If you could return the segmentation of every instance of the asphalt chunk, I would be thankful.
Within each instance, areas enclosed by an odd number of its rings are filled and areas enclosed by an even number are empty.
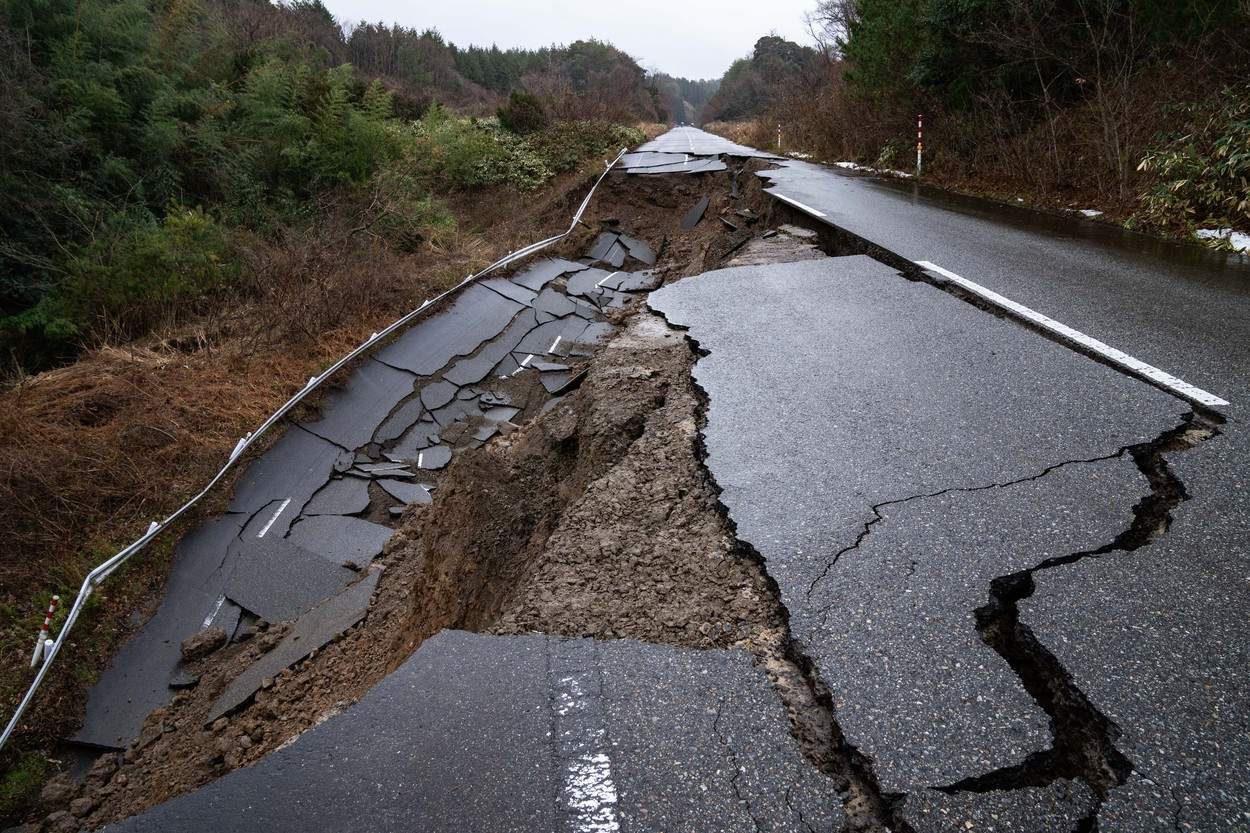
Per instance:
[[[380,574],[377,570],[371,570],[354,584],[297,619],[285,637],[273,648],[231,681],[223,693],[211,706],[205,720],[206,726],[246,702],[266,680],[325,644],[360,620],[366,613]]]

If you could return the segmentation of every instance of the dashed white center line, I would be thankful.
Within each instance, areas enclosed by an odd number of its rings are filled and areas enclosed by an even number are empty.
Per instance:
[[[418,461],[417,459],[418,468],[423,468],[423,452],[419,452],[418,455]]]
[[[914,261],[922,268],[941,275],[957,285],[998,307],[1007,310],[1045,330],[1077,344],[1117,366],[1151,381],[1181,397],[1211,407],[1229,405],[1228,401],[1207,391],[1201,389],[1098,340],[974,282],[928,261]]]
[[[547,352],[550,354],[554,354],[554,353],[562,338],[563,337],[558,335],[555,339]]]
[[[263,538],[278,518],[291,502],[293,498],[288,497],[280,505],[269,520],[259,532],[256,538]]]
[[[603,283],[621,273],[617,271],[603,277],[596,283],[596,287],[602,287]]]

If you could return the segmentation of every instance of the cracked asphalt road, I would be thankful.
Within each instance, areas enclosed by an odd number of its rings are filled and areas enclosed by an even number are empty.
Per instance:
[[[775,191],[902,260],[931,260],[1234,400],[1214,436],[1184,450],[1168,443],[1187,426],[1213,424],[1188,403],[863,255],[757,264],[708,272],[653,292],[648,303],[699,347],[694,377],[707,396],[705,463],[740,539],[763,558],[812,693],[828,690],[837,737],[824,740],[856,772],[829,780],[799,750],[803,715],[774,668],[740,650],[694,651],[633,642],[441,632],[356,703],[255,764],[110,828],[124,830],[378,829],[479,830],[998,830],[1250,830],[1250,712],[1245,684],[1249,441],[1239,431],[1240,402],[1250,393],[1248,269],[1237,261],[1123,235],[1074,219],[1031,216],[781,159],[779,168],[761,173]],[[347,454],[415,430],[408,456],[441,447],[425,435],[460,417],[464,387],[523,366],[526,351],[548,350],[584,331],[597,309],[624,303],[595,289],[619,273],[567,262],[468,296],[454,311],[399,340],[328,405],[321,421],[290,432],[283,443],[313,450],[269,477],[260,465],[234,497],[245,534],[310,529],[314,493],[342,516],[370,495],[319,492],[331,475],[356,465],[390,466]],[[630,175],[719,171],[739,164],[707,156],[766,156],[687,127],[672,131],[622,161]],[[156,638],[195,620],[170,608],[156,634],[123,653],[139,699],[116,702],[117,715],[132,727],[164,692],[164,668],[176,660],[176,646]],[[212,605],[224,560],[216,554],[179,578],[198,609]],[[437,364],[474,353],[412,400],[412,374],[427,373]],[[229,523],[182,544],[214,553],[239,530]],[[582,302],[538,295],[559,267]],[[633,249],[630,238],[600,240],[604,263]],[[237,627],[240,607],[229,600],[212,609]],[[854,808],[865,789],[891,812]]]
[[[1130,522],[1152,487],[1125,449],[1176,428],[1191,407],[1000,319],[975,311],[926,284],[908,284],[896,271],[865,263],[815,277],[820,263],[711,273],[652,295],[651,303],[708,351],[694,372],[709,396],[708,461],[742,537],[759,548],[788,605],[792,627],[834,691],[841,727],[872,763],[883,789],[911,792],[901,814],[915,829],[967,829],[1235,830],[1250,829],[1250,705],[1241,677],[1247,661],[1246,468],[1250,445],[1239,425],[1250,388],[1250,263],[1241,258],[1148,239],[1082,221],[1036,214],[787,160],[762,174],[774,193],[799,202],[812,225],[830,224],[902,259],[932,261],[1232,400],[1217,436],[1191,449],[1163,455],[1188,497],[1158,521],[1163,534],[1125,546]],[[1101,799],[1045,750],[1056,724],[1010,666],[979,639],[974,608],[987,604],[987,583],[1053,556],[1106,549],[1033,575],[1037,587],[1018,602],[1018,622],[1041,648],[1034,666],[1053,661],[1058,699],[1079,698],[1110,729],[1108,741],[1132,769]],[[983,790],[934,791],[979,768]]]

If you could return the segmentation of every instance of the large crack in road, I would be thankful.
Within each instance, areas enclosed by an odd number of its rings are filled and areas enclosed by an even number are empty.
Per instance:
[[[1007,661],[1030,694],[1051,718],[1052,748],[1034,754],[1020,764],[965,779],[939,789],[949,792],[1017,789],[1026,786],[1044,786],[1060,779],[1082,778],[1104,799],[1110,790],[1125,783],[1134,764],[1115,746],[1121,731],[1077,686],[1068,670],[1019,617],[1018,603],[1032,596],[1036,586],[1034,578],[1039,572],[1063,568],[1083,559],[1130,553],[1155,541],[1170,527],[1173,510],[1189,497],[1181,480],[1173,473],[1166,456],[1188,450],[1218,434],[1219,415],[1190,412],[1182,423],[1149,442],[1124,448],[1114,456],[1129,455],[1150,485],[1150,491],[1134,506],[1132,523],[1110,542],[1098,548],[1046,559],[1031,568],[995,578],[990,584],[989,603],[975,610],[977,628],[985,642]],[[1081,830],[1095,829],[1098,807],[1081,821]]]
[[[885,647],[890,644],[901,648],[905,643],[883,643],[880,651],[873,650],[872,660],[854,657],[865,632],[860,622],[871,622],[880,615],[870,605],[856,605],[848,611],[848,593],[868,591],[882,574],[864,566],[904,541],[896,537],[867,554],[860,551],[889,523],[891,513],[925,511],[925,503],[939,504],[935,499],[964,500],[968,510],[945,506],[942,514],[959,515],[960,511],[975,511],[976,504],[966,502],[997,492],[997,499],[1012,492],[1013,487],[1055,488],[1045,483],[1058,472],[1076,473],[1078,481],[1086,468],[1093,473],[1094,464],[1104,464],[1112,469],[1098,469],[1112,483],[1127,476],[1118,466],[1131,459],[1137,472],[1150,482],[1151,495],[1137,506],[1126,531],[1113,525],[1083,524],[1076,513],[1071,519],[1059,515],[1072,528],[1064,535],[1086,545],[1072,551],[1083,555],[1100,555],[1112,550],[1138,548],[1159,532],[1168,512],[1184,495],[1179,483],[1169,478],[1163,451],[1175,451],[1186,444],[1202,439],[1206,430],[1168,430],[1154,440],[1115,444],[1113,452],[1094,453],[1037,466],[1032,473],[1005,478],[986,478],[988,485],[942,487],[918,490],[909,497],[873,502],[868,518],[857,525],[848,542],[821,559],[814,570],[801,568],[809,550],[820,552],[819,539],[802,533],[794,544],[780,551],[774,542],[767,555],[769,567],[782,570],[778,604],[788,599],[792,609],[785,614],[787,621],[793,616],[796,600],[803,618],[803,642],[816,647],[818,659],[805,658],[809,668],[834,671],[834,691],[843,702],[839,703],[838,718],[843,708],[850,708],[854,731],[848,734],[843,720],[842,729],[827,732],[829,749],[837,749],[843,779],[849,767],[863,776],[866,788],[858,792],[869,797],[872,807],[863,822],[893,829],[908,829],[909,824],[919,829],[959,828],[964,820],[980,823],[992,818],[1004,817],[1007,813],[1015,813],[1017,820],[1021,809],[1048,807],[1048,812],[1026,822],[1032,828],[1089,826],[1096,816],[1102,794],[1126,775],[1126,763],[1118,757],[1111,736],[1113,729],[1094,707],[1079,709],[1078,705],[1083,699],[1073,687],[1062,682],[1066,674],[1057,662],[1048,665],[1039,657],[1050,656],[1043,647],[1029,643],[1023,626],[1013,619],[1010,628],[1003,627],[1003,619],[998,620],[998,627],[989,626],[995,617],[980,613],[987,635],[1010,631],[1014,639],[998,640],[1016,686],[1023,686],[1027,694],[1024,702],[1042,706],[1040,713],[1051,723],[1052,750],[1022,756],[1033,740],[1003,744],[990,758],[985,755],[992,747],[983,747],[984,750],[970,756],[955,755],[950,764],[941,764],[942,757],[958,749],[942,741],[935,745],[910,729],[901,733],[889,731],[864,748],[863,732],[881,734],[882,728],[902,716],[895,711],[866,713],[861,706],[882,696],[897,698],[898,694],[887,694],[888,688],[864,688],[861,680],[879,676],[884,662],[885,667],[899,666],[897,650]],[[764,470],[760,455],[749,448],[741,458],[743,445],[735,437],[751,433],[747,426],[762,427],[773,414],[782,415],[803,408],[778,392],[795,382],[774,381],[776,367],[761,372],[763,378],[769,378],[765,395],[782,399],[776,406],[754,404],[750,394],[743,396],[738,387],[728,394],[731,374],[744,374],[753,379],[750,367],[767,363],[770,357],[802,350],[786,350],[789,345],[802,343],[777,332],[784,324],[769,325],[765,321],[784,322],[789,315],[803,320],[792,325],[796,330],[806,329],[830,332],[831,325],[805,313],[807,309],[821,308],[827,303],[840,306],[847,302],[846,296],[829,300],[805,295],[807,284],[779,283],[773,286],[767,283],[776,279],[777,270],[752,272],[750,282],[764,285],[753,289],[754,303],[759,304],[761,295],[783,298],[788,294],[798,295],[803,309],[801,314],[795,303],[773,302],[773,306],[784,306],[784,311],[770,309],[767,315],[743,315],[743,308],[730,306],[721,299],[740,290],[731,284],[731,275],[741,274],[744,270],[726,270],[699,280],[716,283],[716,295],[692,287],[684,296],[679,287],[662,289],[664,300],[657,304],[654,294],[651,307],[670,316],[676,310],[681,326],[690,326],[695,321],[693,339],[712,342],[700,348],[704,358],[695,371],[701,385],[704,378],[711,379],[713,405],[720,405],[719,432],[714,439],[712,474],[720,470],[734,487],[731,513],[746,519],[750,529],[745,536],[753,540],[776,541],[778,524],[809,525],[803,499],[786,486],[778,489],[773,481],[759,481],[759,473]],[[925,558],[923,545],[907,551],[916,555],[895,559],[898,591],[879,587],[873,588],[877,593],[897,593],[903,599],[913,593],[907,582],[942,580],[941,573],[934,574],[930,567],[925,579],[915,578],[919,561]],[[1016,546],[1021,551],[1007,561],[1031,560],[1031,565],[1013,569],[1012,574],[1029,573],[1037,569],[1057,568],[1069,560],[1067,555],[1030,557],[1029,553],[1038,551],[1026,540]],[[1021,460],[1046,456],[1046,449],[1072,450],[1096,449],[1100,441],[1093,435],[1106,431],[1086,432],[1080,442],[1038,443],[1039,449],[1022,448],[1018,453]],[[906,764],[900,769],[901,760],[916,761],[914,754],[900,757],[898,750],[914,743],[921,760],[927,759],[930,766],[936,761],[940,764],[919,781],[911,781],[905,776]],[[990,688],[977,693],[975,686],[960,696],[986,702],[985,707],[998,716],[991,723],[999,721],[1015,707],[1011,703],[1019,697],[999,702],[999,694],[989,694]],[[834,507],[832,514],[819,500],[811,500],[815,523],[823,526],[830,514],[833,515],[831,524],[836,527],[840,513],[843,518],[853,510],[839,510],[840,505],[847,505],[846,495],[826,502]],[[896,684],[915,690],[915,686],[937,684],[939,689],[949,684],[934,678],[931,684],[923,674],[909,674],[895,669],[888,676],[899,681]],[[781,459],[779,448],[787,447],[784,437],[779,437],[780,445],[774,443],[771,436],[751,435],[757,448],[763,446]],[[861,581],[846,585],[846,571],[839,569],[846,557],[855,557],[857,571],[866,577]],[[969,770],[986,769],[975,764],[997,758],[1001,763],[988,769],[1003,776],[995,778],[967,776]],[[982,719],[985,709],[974,707],[968,730],[971,732],[993,731]],[[955,610],[949,625],[973,630],[972,603],[962,608],[965,625],[958,624],[960,617]],[[958,796],[980,789],[985,794],[983,803],[970,805]],[[822,479],[802,480],[806,470],[800,465],[800,473],[788,473],[782,480],[801,480],[817,489]],[[1148,430],[1149,421],[1139,418],[1121,421],[1135,426],[1126,435]],[[1016,432],[1023,437],[1043,437],[1052,432],[1039,426],[1034,432],[1022,426]],[[927,705],[918,710],[934,722],[932,728],[940,728],[942,717]],[[887,781],[880,779],[877,765],[885,761],[881,753],[890,748]],[[828,724],[838,727],[833,698],[826,699]],[[1008,585],[996,573],[989,573],[984,588],[987,584],[997,589]],[[967,480],[966,473],[953,466],[946,478]],[[1009,790],[1022,790],[1016,803],[1003,804]],[[943,781],[939,773],[963,770],[963,777]],[[1083,793],[1071,786],[1073,779],[1087,783],[1091,789]],[[830,627],[829,614],[836,609],[841,630]],[[1090,374],[1104,380],[1090,386],[1105,385],[1111,379],[1099,370]],[[1066,361],[1055,349],[1042,354],[1055,356],[1055,367]],[[1004,742],[1019,730],[1003,724]],[[992,425],[995,419],[993,406],[981,417]],[[882,403],[866,410],[877,415],[890,405]],[[996,509],[986,508],[988,519],[985,523],[992,528]],[[921,659],[920,666],[906,661],[905,668],[917,671],[929,660]],[[779,501],[769,501],[768,494],[778,490],[785,496]],[[938,790],[945,788],[950,800],[934,800]],[[881,367],[875,357],[865,357],[866,365],[875,368]],[[818,458],[824,453],[819,443],[808,448]],[[870,350],[890,349],[869,338]],[[977,582],[971,574],[966,580],[963,577],[953,579],[971,586]],[[889,426],[875,425],[871,430],[889,435]],[[994,683],[994,692],[1004,691],[1006,680]],[[995,318],[986,321],[1002,321],[1003,326],[1023,331],[1014,324]],[[855,359],[847,355],[840,358],[838,365],[849,364]],[[924,372],[898,374],[900,377],[915,379]],[[961,661],[954,661],[952,672],[957,680]],[[925,521],[924,526],[913,520],[911,525],[918,532],[931,522]],[[1006,764],[1012,757],[1026,759],[1024,764]],[[904,719],[903,725],[916,725],[916,731],[922,731],[914,719]],[[1042,736],[1035,729],[1027,736],[1040,742]],[[762,338],[751,337],[762,326],[767,334]],[[1028,717],[1022,725],[1045,726]],[[898,800],[897,791],[908,794],[906,804]],[[882,282],[892,279],[882,275],[874,283],[883,289]],[[825,587],[836,578],[844,584],[838,587]],[[1087,420],[1073,420],[1076,432]],[[800,508],[782,509],[780,505],[798,503]],[[846,338],[831,350],[846,349]],[[862,454],[849,459],[856,459],[860,467],[865,465]],[[1044,774],[1038,767],[1045,762],[1051,766]],[[967,659],[980,666],[968,648]],[[1039,697],[1040,690],[1061,692]],[[1005,603],[994,609],[1004,613],[1009,607]],[[1120,422],[1113,417],[1103,424],[1117,425]],[[1125,390],[1132,387],[1120,382],[1112,383]],[[1002,346],[984,352],[995,356]],[[1045,513],[1048,507],[1041,501],[1038,511]],[[1018,776],[1008,784],[1007,772]],[[1185,427],[1189,427],[1195,418],[1186,417]],[[908,438],[912,435],[905,429],[899,436]],[[731,311],[722,313],[717,307],[729,307]],[[1112,399],[1125,397],[1125,394],[1111,394]],[[892,280],[905,283],[894,273]],[[1077,368],[1084,359],[1074,358]],[[1198,419],[1204,426],[1210,417]],[[743,458],[744,463],[725,462]],[[1097,544],[1097,535],[1107,535]],[[859,321],[851,327],[859,332]],[[745,334],[748,344],[739,343]],[[801,738],[804,730],[796,723]],[[876,323],[870,311],[866,317]],[[1026,656],[1033,658],[1030,662],[1019,658]],[[953,314],[947,305],[945,315]],[[1115,544],[1104,543],[1114,537]],[[854,674],[867,675],[856,680]],[[848,436],[839,430],[837,437]],[[1117,502],[1112,498],[1107,509]],[[903,627],[908,617],[899,620]],[[785,374],[786,380],[797,374]],[[1088,526],[1089,532],[1079,533]],[[1039,497],[1025,499],[1039,501]]]

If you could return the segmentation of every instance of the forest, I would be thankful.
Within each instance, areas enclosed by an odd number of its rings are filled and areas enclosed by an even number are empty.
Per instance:
[[[1058,207],[1093,205],[1136,228],[1190,235],[1196,227],[1250,229],[1250,41],[1248,0],[822,0],[807,18],[816,49],[763,37],[752,55],[731,66],[700,119],[756,122],[754,142],[775,144],[775,125],[782,125],[788,148],[831,161],[849,160],[884,168],[914,167],[917,114],[924,114],[925,174],[931,181],[1002,197],[1027,196],[1031,202]]]
[[[436,33],[380,24],[341,25],[318,0],[274,4],[258,0],[0,0],[0,229],[0,374],[9,379],[65,362],[89,347],[119,342],[212,310],[256,283],[255,251],[324,222],[328,211],[351,216],[400,252],[438,240],[457,224],[444,199],[455,192],[500,186],[534,188],[627,138],[616,125],[664,118],[657,87],[628,55],[607,44],[589,41],[534,51],[458,48]],[[529,116],[504,129],[510,107],[529,108]]]

